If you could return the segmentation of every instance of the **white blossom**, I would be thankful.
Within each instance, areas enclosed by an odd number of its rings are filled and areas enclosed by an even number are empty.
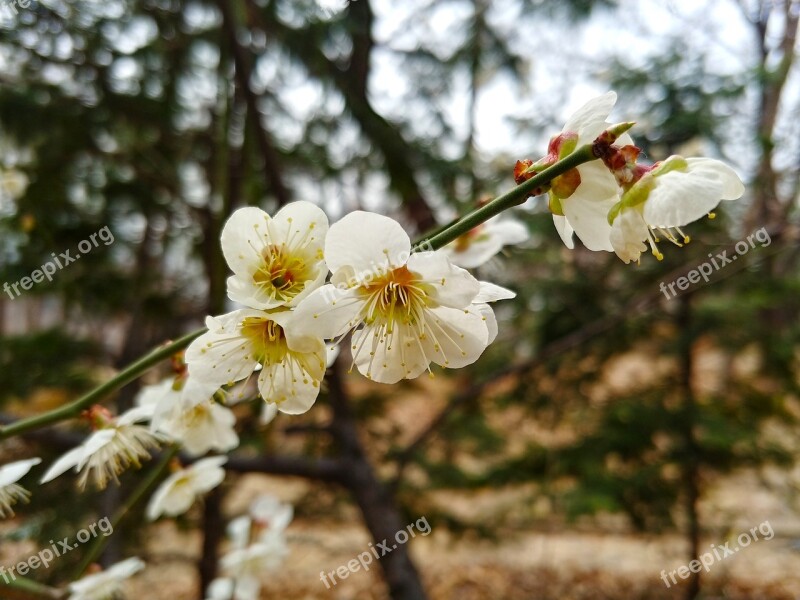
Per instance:
[[[121,583],[145,567],[144,562],[138,558],[134,557],[118,563],[101,572],[86,576],[68,586],[69,596],[68,600],[114,600],[121,591]]]
[[[28,473],[31,468],[41,462],[41,458],[33,458],[7,464],[0,467],[0,517],[5,518],[14,516],[12,505],[20,501],[27,502],[31,496],[30,492],[18,484],[17,482]]]
[[[158,487],[151,498],[146,510],[148,520],[154,520],[161,515],[174,516],[181,514],[187,511],[198,497],[206,493],[220,484],[225,479],[225,470],[221,467],[228,459],[221,455],[200,460],[186,468],[174,472]]]

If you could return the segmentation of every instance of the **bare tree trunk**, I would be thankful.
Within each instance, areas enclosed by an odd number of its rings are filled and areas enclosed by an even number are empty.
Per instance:
[[[399,531],[405,529],[406,525],[387,487],[378,478],[364,451],[336,364],[328,380],[330,388],[330,400],[333,411],[332,431],[340,446],[341,460],[345,462],[344,475],[344,484],[351,492],[363,516],[365,523],[371,534],[374,545],[385,542],[392,551],[379,558],[392,600],[425,600],[427,596],[419,574],[411,559],[408,544],[398,544],[393,549],[395,534]]]

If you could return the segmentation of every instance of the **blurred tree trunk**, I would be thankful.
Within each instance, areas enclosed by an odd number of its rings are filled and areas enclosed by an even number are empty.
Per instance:
[[[406,525],[390,491],[379,479],[367,456],[359,438],[358,431],[340,375],[338,365],[334,365],[327,380],[330,391],[329,395],[333,413],[332,430],[340,448],[340,456],[344,464],[344,484],[353,495],[372,537],[374,545],[385,542],[391,549],[397,532],[405,529]],[[425,600],[427,596],[419,574],[410,556],[408,544],[397,544],[393,550],[379,559],[392,600]]]

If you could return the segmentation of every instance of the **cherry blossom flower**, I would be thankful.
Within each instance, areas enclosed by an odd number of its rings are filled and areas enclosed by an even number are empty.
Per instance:
[[[260,367],[258,386],[260,394],[267,403],[276,405],[275,410],[290,414],[307,412],[317,398],[326,363],[326,349],[323,340],[312,332],[305,334],[293,334],[293,313],[289,311],[267,312],[250,309],[243,309],[217,317],[208,317],[206,323],[208,330],[187,348],[186,359],[191,377],[195,377],[200,381],[218,385],[229,384],[249,377]]]
[[[222,251],[234,275],[228,279],[228,294],[231,299],[252,308],[268,310],[295,305],[310,292],[324,283],[327,273],[323,260],[323,245],[328,226],[327,218],[322,210],[309,202],[298,201],[288,204],[272,217],[257,207],[242,208],[234,212],[224,227],[221,236]]]
[[[133,557],[115,564],[104,571],[86,576],[68,586],[69,596],[68,600],[111,600],[118,597],[124,581],[143,569],[146,565],[139,558]]]
[[[109,479],[119,483],[118,476],[132,465],[139,469],[142,460],[150,458],[149,450],[157,448],[160,442],[165,440],[164,436],[151,432],[148,427],[137,424],[151,418],[153,413],[153,407],[136,407],[114,418],[104,407],[96,406],[88,411],[88,416],[96,429],[81,445],[68,452],[56,461],[41,479],[40,483],[49,482],[74,466],[76,472],[83,471],[79,479],[79,487],[84,488],[90,475],[92,474],[98,488],[105,488]]]
[[[220,484],[225,479],[225,470],[221,467],[228,459],[221,455],[200,460],[185,469],[181,469],[171,474],[157,489],[151,498],[146,510],[148,520],[154,520],[161,515],[174,516],[181,514],[187,511],[198,497],[206,493]]]
[[[200,456],[212,450],[223,452],[233,449],[240,443],[235,430],[236,417],[231,410],[215,401],[214,397],[218,389],[216,385],[197,382],[194,378],[183,377],[169,378],[161,383],[143,388],[136,401],[141,405],[155,404],[157,412],[151,422],[151,429],[165,434],[182,444],[186,452],[194,456]]]
[[[652,252],[660,261],[663,257],[656,244],[660,235],[679,247],[691,239],[680,228],[711,213],[721,201],[738,199],[744,194],[745,188],[739,177],[731,168],[720,161],[707,158],[687,158],[673,156],[655,165],[630,187],[609,213],[608,220],[612,227],[610,240],[617,255],[625,262],[638,261],[640,256],[647,248],[645,242],[649,243]]]
[[[451,264],[444,254],[437,252],[419,252],[411,254],[411,240],[398,223],[385,216],[356,210],[331,226],[325,243],[325,259],[333,274],[331,282],[311,293],[295,310],[295,326],[299,332],[313,332],[327,339],[340,339],[352,330],[352,352],[354,364],[363,375],[378,382],[394,383],[404,378],[415,378],[435,363],[444,367],[457,368],[473,363],[488,345],[488,327],[479,314],[467,310],[480,290],[480,284],[467,271]]]
[[[14,516],[12,505],[20,501],[27,502],[31,496],[30,492],[18,484],[17,482],[29,472],[31,468],[41,462],[41,458],[33,458],[7,464],[0,467],[0,517],[5,518]]]
[[[484,264],[500,252],[504,246],[520,244],[526,241],[529,237],[529,232],[523,223],[509,218],[493,218],[456,239],[441,250],[449,259],[452,264],[468,269],[476,268]]]

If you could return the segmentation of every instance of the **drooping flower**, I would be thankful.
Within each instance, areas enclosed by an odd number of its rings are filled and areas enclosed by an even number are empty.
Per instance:
[[[154,520],[161,515],[174,516],[181,514],[187,511],[198,497],[206,493],[220,484],[225,479],[225,470],[221,467],[228,459],[224,456],[215,456],[200,460],[188,467],[174,472],[160,485],[151,498],[146,510],[148,520]]]
[[[32,458],[7,464],[0,467],[0,518],[7,518],[15,515],[12,506],[19,501],[27,502],[30,497],[31,493],[17,483],[22,477],[26,475],[33,466],[41,463],[41,458]]]
[[[610,226],[607,219],[608,212],[619,199],[619,185],[614,176],[601,161],[596,160],[585,163],[555,179],[549,193],[549,205],[557,231],[568,248],[574,248],[573,233],[577,235],[589,250],[613,251],[610,241]],[[548,156],[532,166],[539,171],[572,153],[577,148],[592,142],[612,124],[607,119],[616,102],[617,95],[613,92],[609,92],[587,102],[569,118],[561,133],[551,140]],[[628,134],[622,134],[616,142],[621,146],[632,145],[633,141]]]
[[[529,232],[523,223],[510,218],[494,218],[469,231],[440,250],[447,256],[452,264],[468,269],[476,268],[484,264],[500,252],[504,246],[524,243],[529,237]]]
[[[221,236],[222,251],[229,266],[234,273],[228,280],[228,294],[231,299],[252,308],[267,310],[294,306],[314,289],[324,283],[327,273],[323,260],[323,245],[328,226],[328,219],[320,208],[308,202],[299,201],[288,204],[271,217],[259,208],[253,207],[242,208],[234,212],[224,227]]]
[[[194,456],[200,456],[211,450],[225,452],[238,446],[239,440],[235,430],[236,417],[230,409],[215,401],[218,385],[198,383],[194,378],[183,377],[169,378],[158,384],[143,388],[136,401],[141,405],[155,404],[157,412],[151,421],[151,429],[165,434],[182,444],[186,452]]]
[[[118,476],[132,465],[139,469],[142,460],[150,458],[149,450],[157,448],[160,442],[165,440],[164,436],[151,432],[148,427],[137,424],[152,418],[153,407],[136,407],[114,418],[104,407],[96,406],[86,412],[96,430],[81,445],[66,453],[54,463],[41,479],[40,483],[49,482],[74,466],[76,472],[83,471],[79,479],[79,487],[84,488],[88,479],[92,474],[98,488],[105,488],[110,478],[119,484]]]
[[[324,258],[333,274],[332,283],[315,290],[295,310],[295,323],[299,331],[313,332],[327,339],[340,339],[352,330],[352,360],[362,374],[378,382],[394,383],[404,378],[415,378],[429,368],[431,362],[450,368],[459,368],[476,361],[488,344],[488,328],[480,316],[467,310],[479,291],[479,282],[466,271],[451,264],[445,255],[438,252],[411,252],[410,239],[398,223],[382,215],[355,210],[330,227],[326,241]]]
[[[745,186],[732,168],[717,160],[706,158],[687,158],[672,156],[661,163],[657,163],[626,191],[620,200],[609,213],[608,220],[612,227],[610,240],[617,255],[625,262],[638,261],[648,242],[653,253],[660,261],[663,257],[656,244],[660,235],[679,247],[690,240],[683,231],[682,227],[711,213],[721,201],[738,199],[744,194]]]
[[[134,557],[117,563],[104,571],[86,576],[68,585],[69,596],[68,600],[112,600],[118,597],[124,581],[143,569],[146,564],[138,558]]]
[[[324,341],[312,331],[305,334],[296,333],[293,324],[295,320],[292,311],[265,312],[251,309],[243,309],[217,317],[208,317],[206,323],[208,330],[187,348],[186,359],[191,377],[216,385],[228,384],[250,377],[259,366],[258,385],[260,394],[267,403],[277,405],[277,410],[290,414],[299,414],[307,411],[316,400],[325,369],[326,351]]]

